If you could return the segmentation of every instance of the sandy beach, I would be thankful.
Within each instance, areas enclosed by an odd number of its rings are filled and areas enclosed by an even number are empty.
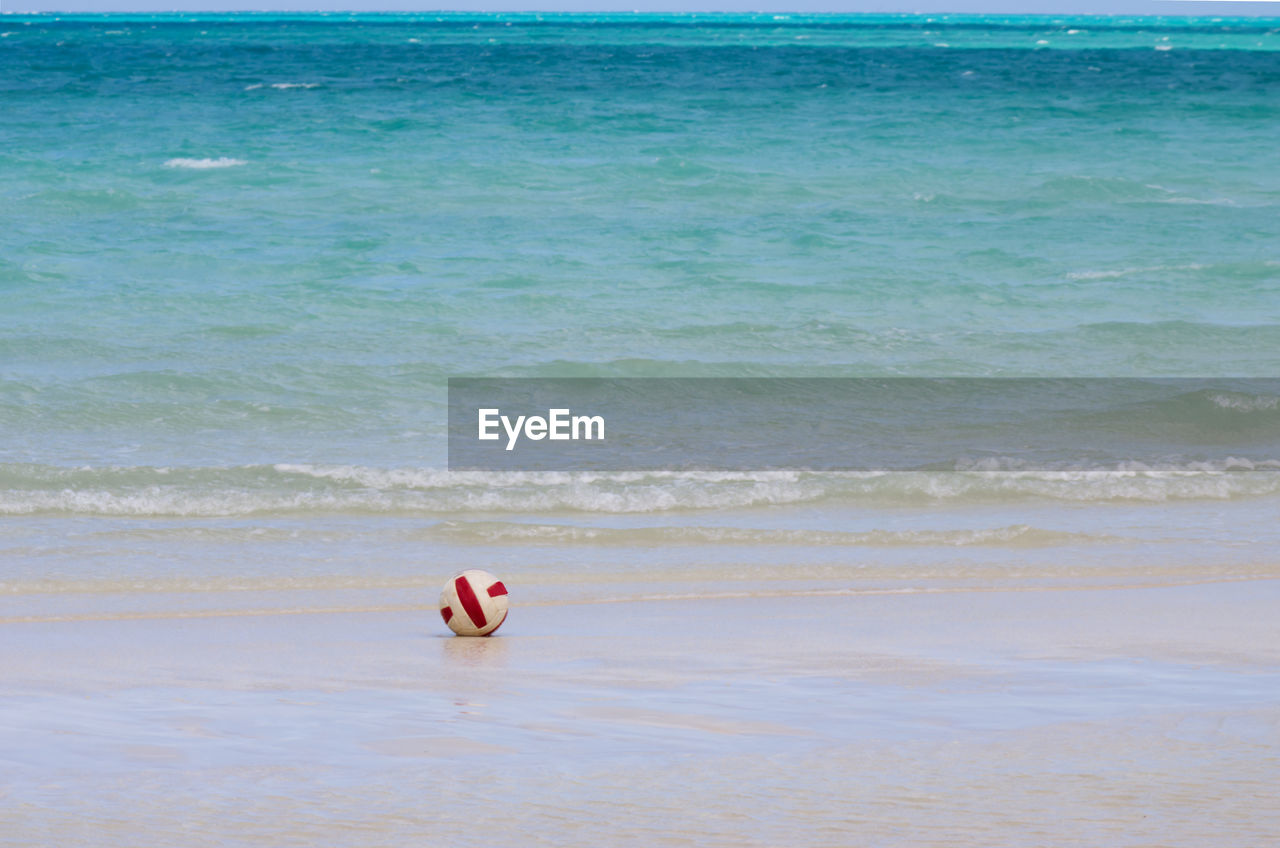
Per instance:
[[[0,659],[7,695],[0,707],[0,844],[226,845],[230,844],[441,845],[478,838],[505,845],[1095,845],[1206,846],[1267,844],[1280,834],[1280,811],[1271,799],[1280,758],[1280,621],[1280,579],[1274,578],[1139,588],[1019,587],[996,591],[946,588],[698,599],[516,605],[503,634],[478,640],[448,637],[425,589],[399,610],[136,617],[0,623]]]

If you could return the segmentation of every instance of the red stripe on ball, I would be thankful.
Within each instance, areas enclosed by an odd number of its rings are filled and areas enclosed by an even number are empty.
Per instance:
[[[455,590],[466,614],[477,628],[482,628],[487,624],[487,620],[479,600],[466,577],[460,576],[455,581]]]

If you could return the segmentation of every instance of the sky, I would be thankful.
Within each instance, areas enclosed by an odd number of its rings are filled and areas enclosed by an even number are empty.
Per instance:
[[[0,0],[0,12],[40,11],[95,12],[118,11],[231,11],[254,10],[277,11],[431,11],[445,9],[463,11],[623,11],[917,12],[953,12],[1053,14],[1192,15],[1223,16],[1248,15],[1280,16],[1280,0],[1229,0],[1225,2],[1165,0]]]

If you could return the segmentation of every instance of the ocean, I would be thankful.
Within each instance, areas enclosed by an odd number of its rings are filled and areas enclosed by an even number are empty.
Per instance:
[[[1112,455],[1106,468],[648,469],[629,471],[451,471],[446,467],[449,378],[1182,378],[1198,384],[1117,422],[1121,437],[1158,420],[1280,440],[1280,394],[1256,388],[1280,373],[1280,19],[911,15],[255,14],[0,15],[0,628],[8,631],[0,706],[0,845],[97,835],[98,844],[196,844],[296,838],[335,844],[417,844],[440,811],[410,798],[450,797],[448,821],[461,827],[500,793],[515,793],[506,845],[537,828],[561,828],[553,844],[599,844],[602,803],[625,833],[650,844],[718,844],[1027,844],[1052,800],[1024,792],[1028,772],[1055,786],[1071,826],[1053,844],[1127,845],[1128,812],[1145,805],[1166,823],[1229,777],[1262,799],[1274,774],[1280,669],[1266,629],[1228,638],[1280,576],[1280,455],[1253,452],[1205,463],[1170,445],[1167,463]],[[435,596],[447,576],[470,566],[493,570],[511,588],[511,620],[486,648],[446,648]],[[924,604],[955,596],[1008,607],[902,608],[918,629],[949,621],[926,646],[851,631],[850,604]],[[1102,738],[1116,769],[1146,770],[1145,795],[1112,811],[1066,776]],[[1068,629],[1025,641],[964,631],[1009,613],[1041,623],[1092,592],[1118,617],[1076,609],[1116,643]],[[863,751],[872,735],[908,791],[877,788],[852,820],[838,810],[877,766],[862,753],[822,763],[820,749]],[[1203,586],[1225,595],[1213,624],[1176,650],[1154,634],[1187,634]],[[1208,845],[1225,817],[1153,832],[1150,844]],[[390,762],[407,751],[476,781],[472,790]],[[715,793],[710,807],[676,802],[685,759]],[[912,422],[920,444],[945,440],[967,411]],[[1275,814],[1230,818],[1241,844],[1275,835]],[[872,651],[851,665],[809,629],[814,622]],[[1207,750],[1222,758],[1202,783],[1163,791]],[[726,652],[721,665],[670,635],[685,625]],[[988,765],[988,783],[965,783],[952,743]],[[411,671],[424,651],[443,675],[420,693]],[[949,836],[895,816],[932,805]],[[999,675],[995,688],[955,684],[958,667]],[[1024,743],[1061,767],[1052,781],[1017,752]],[[970,813],[983,796],[1010,801],[1000,822]],[[544,776],[564,802],[554,810],[528,793]],[[685,618],[692,608],[719,610],[724,629]],[[897,607],[856,608],[892,630]],[[755,636],[772,609],[783,611],[770,640]],[[550,767],[552,733],[572,760]],[[297,640],[331,651],[341,675]],[[927,745],[930,790],[914,784]],[[447,715],[453,735],[417,726]]]

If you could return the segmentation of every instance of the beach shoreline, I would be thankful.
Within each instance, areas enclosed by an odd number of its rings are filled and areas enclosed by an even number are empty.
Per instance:
[[[1271,614],[1280,599],[1280,577],[1160,588],[780,596],[533,605],[514,609],[502,633],[491,638],[451,638],[432,610],[0,624],[7,693],[0,715],[7,780],[0,802],[1,845],[84,839],[100,828],[128,831],[137,844],[225,844],[266,838],[342,845],[413,839],[434,845],[458,838],[480,819],[497,843],[585,844],[601,834],[659,845],[912,845],[1261,844],[1280,831],[1280,815],[1268,804],[1280,729],[1280,629]],[[172,791],[136,794],[136,788],[161,782]]]

